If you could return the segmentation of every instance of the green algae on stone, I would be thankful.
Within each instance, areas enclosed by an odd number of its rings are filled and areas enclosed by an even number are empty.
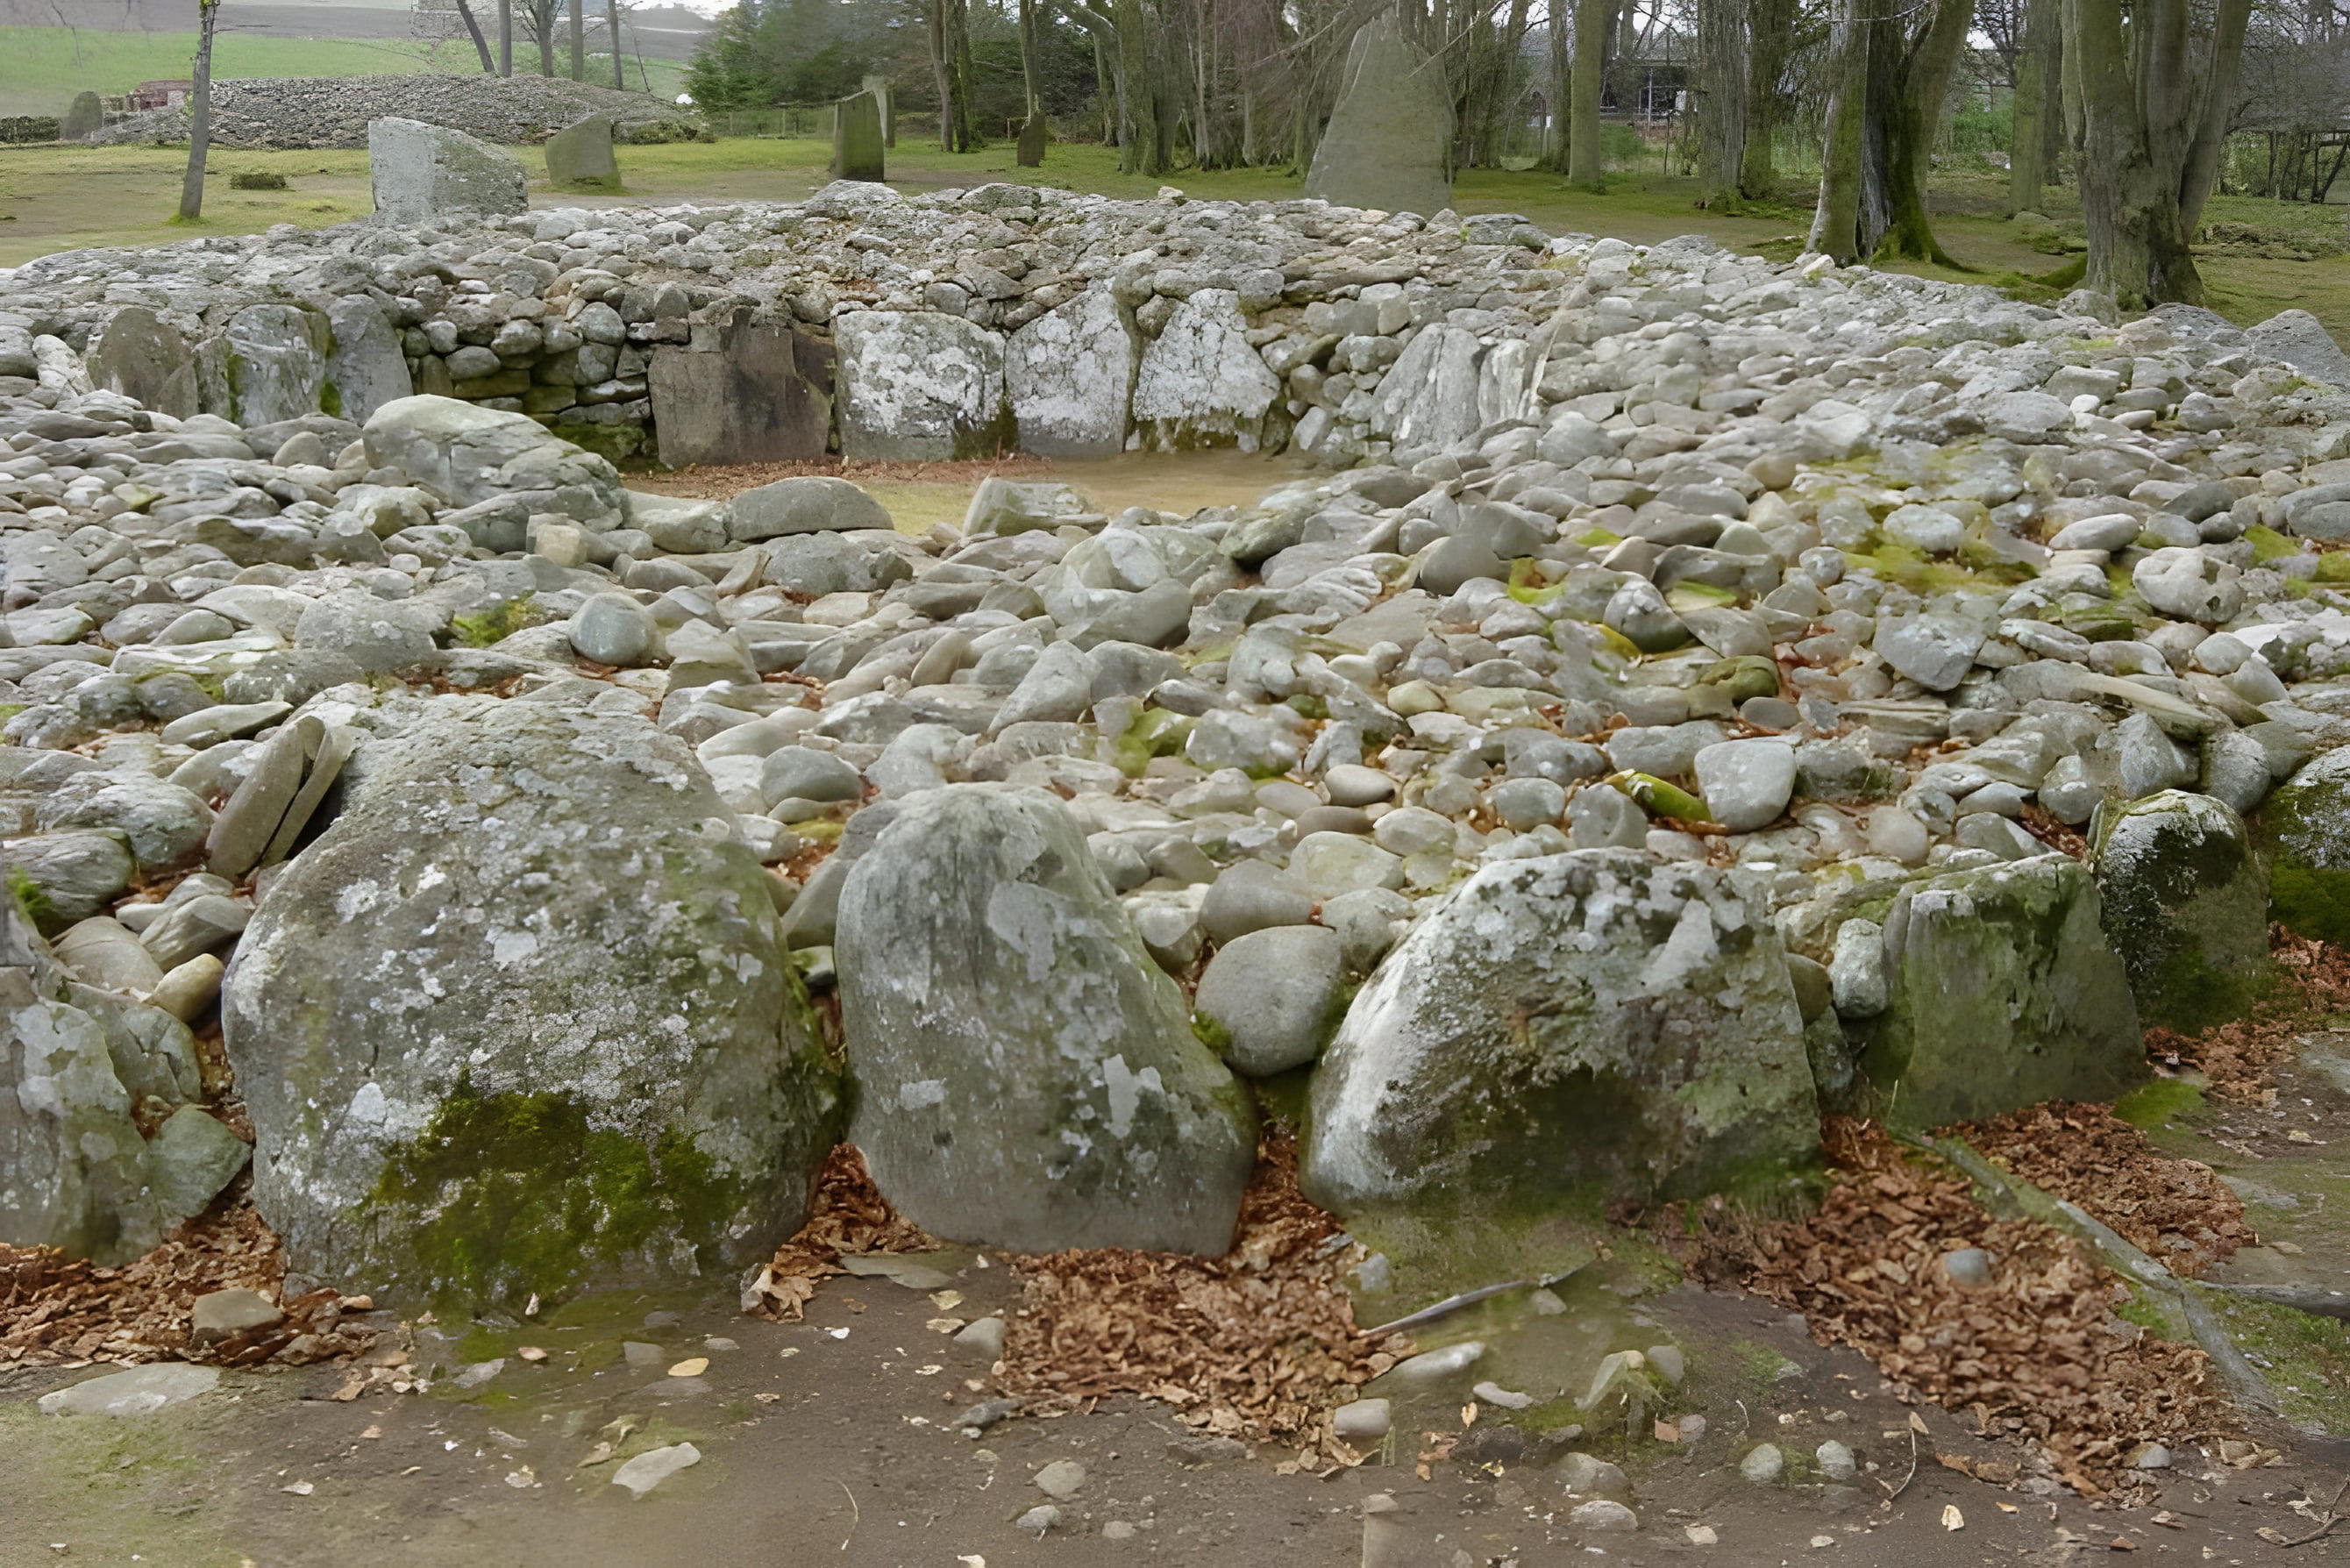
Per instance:
[[[2243,823],[2230,806],[2210,796],[2166,791],[2099,812],[2094,833],[2102,924],[2108,944],[2122,960],[2143,1023],[2193,1033],[2240,1015],[2250,1004],[2266,966],[2268,891]]]
[[[2350,748],[2329,753],[2309,763],[2267,798],[2255,820],[2259,845],[2269,866],[2271,917],[2303,937],[2335,943],[2350,942]]]
[[[1892,990],[1887,1011],[1853,1030],[1878,1114],[1897,1127],[1930,1127],[1982,1118],[2052,1098],[2110,1102],[2147,1075],[2136,1008],[2121,961],[2106,943],[2096,887],[2086,867],[2064,856],[2049,855],[1919,879],[1904,887],[1884,920]]]

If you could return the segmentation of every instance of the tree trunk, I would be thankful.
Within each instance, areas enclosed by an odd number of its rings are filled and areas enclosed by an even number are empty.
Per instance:
[[[180,220],[192,223],[201,220],[211,129],[211,58],[220,0],[199,0],[199,46],[193,62],[191,97],[191,141],[177,216]]]
[[[1868,92],[1870,21],[1863,10],[1868,0],[1840,0],[1832,36],[1835,65],[1831,74],[1832,92],[1825,121],[1819,193],[1807,248],[1828,256],[1840,265],[1851,265],[1864,255],[1859,222],[1864,171],[1864,127]]]
[[[513,0],[499,0],[499,75],[503,78],[511,78],[513,74],[514,19],[513,15]]]
[[[1873,253],[1888,240],[1895,255],[1960,266],[1937,243],[1923,202],[1929,155],[1943,102],[1973,17],[1972,0],[1939,0],[1925,30],[1912,38],[1895,22],[1879,23],[1870,76],[1872,118],[1877,121],[1877,133],[1869,139],[1879,161],[1876,172],[1883,190],[1884,228],[1866,247]]]
[[[1024,119],[1032,119],[1039,116],[1042,110],[1038,82],[1040,73],[1037,57],[1037,22],[1034,0],[1017,0],[1017,27],[1024,89]]]
[[[569,0],[568,23],[569,76],[575,81],[585,81],[584,26],[584,0]]]
[[[540,75],[550,79],[555,75],[554,63],[555,0],[534,0],[531,14],[534,33],[539,57]]]
[[[460,17],[476,50],[484,74],[493,74],[495,69],[495,63],[487,41],[468,0],[456,0],[456,7]]]
[[[953,94],[951,76],[947,11],[951,0],[930,0],[927,8],[927,45],[939,106],[939,133],[942,150],[949,152],[959,151],[955,143],[955,120],[952,109]]]
[[[2203,286],[2189,247],[2219,167],[2250,8],[2249,0],[2220,0],[2201,29],[2192,0],[2137,0],[2126,28],[2120,0],[2065,0],[2066,46],[2078,63],[2085,139],[2082,197],[2088,238],[2085,286],[2110,294],[2126,310],[2139,310],[2168,302],[2203,304]]]
[[[622,11],[622,0],[608,0],[608,24],[610,35],[615,88],[625,91],[625,65],[621,50],[620,28]]]
[[[974,74],[969,37],[967,0],[943,0],[948,8],[950,79],[953,88],[953,108],[958,151],[971,151],[977,143],[972,116],[971,94]]]
[[[1119,166],[1122,171],[1155,176],[1164,173],[1170,165],[1171,115],[1165,114],[1160,77],[1156,57],[1158,44],[1140,0],[1113,0],[1120,76],[1125,88],[1127,123]]]
[[[1781,80],[1793,47],[1797,14],[1796,0],[1748,0],[1748,67],[1743,153],[1739,178],[1740,194],[1751,201],[1765,201],[1774,194],[1776,183],[1774,138],[1786,112]]]
[[[1605,167],[1600,131],[1601,97],[1609,36],[1615,26],[1619,0],[1575,0],[1575,39],[1572,74],[1568,178],[1572,183],[1597,191],[1604,183]]]
[[[1748,122],[1747,16],[1744,0],[1699,0],[1698,19],[1699,99],[1697,102],[1700,189],[1697,205],[1715,209],[1734,202],[1739,195]]]
[[[1565,0],[1549,0],[1548,46],[1550,71],[1545,94],[1549,111],[1544,166],[1553,171],[1564,174],[1568,171],[1570,141],[1568,108],[1572,96],[1572,33],[1568,24],[1568,6]]]
[[[2047,180],[2046,151],[2047,139],[2046,118],[2050,109],[2056,61],[2054,41],[2061,30],[2060,0],[2023,0],[2025,14],[2022,46],[2016,61],[2010,155],[2011,175],[2008,205],[2009,215],[2023,211],[2041,212]]]

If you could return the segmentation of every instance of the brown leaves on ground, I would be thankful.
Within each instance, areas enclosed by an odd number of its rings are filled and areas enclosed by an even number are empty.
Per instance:
[[[2149,1336],[2113,1316],[2127,1292],[2074,1240],[2037,1221],[1993,1220],[1975,1200],[1964,1178],[1916,1165],[1876,1126],[1832,1117],[1824,1127],[1833,1181],[1820,1210],[1807,1220],[1752,1223],[1718,1209],[1703,1212],[1694,1235],[1677,1240],[1691,1273],[1710,1284],[1735,1283],[1804,1314],[1817,1342],[1850,1344],[1910,1393],[1973,1417],[1982,1435],[2037,1440],[2066,1482],[2093,1492],[2115,1485],[2132,1449],[2146,1440],[2176,1444],[2215,1430],[2224,1417],[2202,1351]],[[1991,1281],[1971,1291],[1951,1282],[1939,1264],[1947,1251],[1981,1246],[1993,1258]]]
[[[1214,1435],[1315,1449],[1336,1463],[1357,1458],[1328,1433],[1326,1413],[1338,1397],[1387,1369],[1407,1346],[1395,1335],[1376,1343],[1361,1334],[1337,1276],[1350,1260],[1336,1221],[1298,1192],[1294,1142],[1279,1135],[1268,1138],[1243,1200],[1235,1246],[1221,1259],[1104,1249],[1015,1258],[1024,1286],[1022,1309],[1009,1320],[1001,1377],[1007,1392],[1071,1405],[1118,1393],[1142,1395],[1176,1406],[1185,1421]]]
[[[2158,1154],[2138,1129],[2100,1106],[2054,1102],[2007,1114],[1993,1120],[1951,1129],[1980,1152],[2041,1189],[2071,1201],[2180,1275],[2198,1279],[2241,1247],[2259,1244],[2235,1193],[2205,1163]]]
[[[128,1266],[108,1269],[51,1249],[0,1247],[0,1366],[42,1366],[66,1362],[140,1363],[173,1359],[248,1366],[276,1356],[293,1365],[359,1353],[371,1345],[373,1336],[361,1330],[338,1331],[340,1296],[323,1290],[282,1302],[284,1321],[214,1345],[191,1344],[188,1316],[197,1296],[223,1289],[247,1287],[276,1300],[285,1270],[277,1239],[250,1208],[240,1205],[182,1226],[159,1246]]]
[[[837,1265],[840,1256],[933,1251],[942,1245],[898,1215],[874,1187],[859,1150],[846,1143],[834,1147],[819,1175],[807,1221],[780,1249],[743,1293],[743,1310],[775,1321],[798,1322],[820,1279],[845,1272]]]
[[[2260,1103],[2268,1092],[2273,1068],[2291,1054],[2297,1038],[2328,1015],[2350,1011],[2350,952],[2271,927],[2271,954],[2280,983],[2274,993],[2257,1001],[2250,1015],[2188,1036],[2162,1027],[2145,1032],[2147,1054],[2159,1063],[2199,1069],[2206,1077],[2214,1096],[2241,1102]]]

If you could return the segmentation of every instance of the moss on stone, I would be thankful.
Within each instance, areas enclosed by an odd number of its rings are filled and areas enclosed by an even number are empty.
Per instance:
[[[404,1236],[395,1246],[413,1258],[415,1283],[429,1297],[460,1293],[471,1302],[561,1298],[630,1256],[667,1251],[678,1236],[716,1237],[748,1194],[749,1183],[724,1172],[682,1132],[666,1127],[651,1139],[592,1124],[584,1103],[565,1093],[479,1093],[462,1080],[419,1137],[387,1158],[369,1200],[380,1224]]]

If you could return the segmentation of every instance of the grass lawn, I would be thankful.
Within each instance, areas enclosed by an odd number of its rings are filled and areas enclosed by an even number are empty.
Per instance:
[[[0,148],[0,265],[79,245],[157,244],[199,233],[251,233],[282,221],[314,226],[353,220],[370,210],[362,151],[216,151],[203,225],[185,229],[164,222],[174,208],[185,153],[174,148]],[[1731,214],[1694,208],[1695,182],[1653,173],[1623,176],[1603,195],[1577,190],[1550,173],[1466,171],[1455,187],[1462,213],[1517,211],[1554,232],[1587,232],[1649,243],[1696,231],[1738,248],[1791,256],[1808,222],[1807,209],[1792,205]],[[2350,254],[2343,252],[2343,209],[2219,196],[2208,215],[2321,253],[2306,262],[2239,254],[2210,254],[2200,263],[2213,307],[2244,324],[2294,306],[2309,310],[2350,343]],[[584,197],[550,191],[536,178],[532,201],[542,205],[799,199],[825,182],[828,144],[812,140],[744,140],[621,148],[623,195]],[[1275,199],[1298,195],[1302,182],[1277,170],[1180,171],[1162,180],[1118,172],[1114,150],[1077,142],[1054,145],[1042,170],[1018,170],[1009,142],[957,156],[910,140],[890,154],[891,182],[910,191],[966,187],[994,181],[1050,184],[1096,193],[1146,197],[1166,182],[1201,198]],[[1976,271],[1966,274],[1927,264],[1893,264],[1923,275],[2007,285],[2054,270],[2063,259],[2027,249],[1998,213],[1997,181],[1983,175],[1951,175],[1936,182],[1937,234],[1948,253]],[[283,171],[293,181],[287,192],[231,192],[227,176],[244,170]],[[2077,220],[2077,197],[2052,191],[2049,217]],[[536,177],[543,166],[535,148],[519,151]]]
[[[62,114],[77,93],[88,89],[109,95],[124,93],[144,80],[183,78],[189,75],[198,37],[193,32],[119,32],[51,26],[0,26],[0,115]],[[470,44],[463,39],[433,47],[401,39],[311,39],[244,35],[235,30],[235,6],[225,7],[214,44],[214,78],[350,76],[431,71],[472,75],[479,62]],[[683,65],[679,61],[644,61],[652,91],[670,99],[681,89]],[[517,44],[516,70],[525,72],[536,59],[536,47]],[[608,82],[608,67],[590,64],[589,80]],[[638,62],[632,57],[627,67],[630,87],[640,86]]]

